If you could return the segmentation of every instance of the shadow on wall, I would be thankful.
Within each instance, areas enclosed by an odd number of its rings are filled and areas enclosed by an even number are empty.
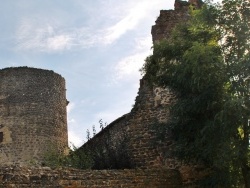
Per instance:
[[[107,130],[106,134],[99,140],[98,144],[93,147],[90,143],[84,146],[80,149],[75,151],[75,154],[79,154],[80,157],[82,152],[83,153],[87,153],[90,157],[92,161],[92,165],[91,169],[97,170],[106,169],[131,169],[135,167],[132,161],[128,146],[129,140],[129,138],[127,134],[124,130],[121,130],[121,131],[117,137],[113,137],[109,130]]]

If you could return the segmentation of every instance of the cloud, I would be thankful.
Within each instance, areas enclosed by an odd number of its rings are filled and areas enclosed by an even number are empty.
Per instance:
[[[78,147],[80,147],[84,142],[82,138],[80,137],[82,136],[76,135],[78,134],[74,131],[70,131],[72,130],[68,131],[68,139],[69,145],[72,149],[73,146]]]
[[[141,14],[136,14],[136,11],[134,10],[128,15],[124,18],[114,25],[106,29],[106,33],[104,39],[104,43],[108,44],[112,43],[119,38],[129,30],[134,29],[137,24],[141,18]]]
[[[104,18],[98,18],[101,20],[95,22],[91,25],[85,26],[70,24],[72,25],[66,25],[60,24],[61,20],[51,20],[45,15],[39,15],[33,18],[27,17],[21,18],[17,27],[16,34],[16,49],[20,51],[30,51],[51,53],[55,53],[67,50],[86,48],[103,45],[108,45],[113,43],[129,31],[137,28],[137,26],[151,14],[156,4],[159,4],[160,0],[153,1],[149,0],[144,0],[143,3],[130,1],[127,6],[120,10],[120,14],[116,16],[112,15],[112,13],[106,13]],[[107,20],[104,24],[102,20]],[[109,20],[110,16],[114,19]],[[109,8],[105,11],[109,12]],[[116,6],[120,5],[118,4],[113,6]],[[101,22],[101,24],[97,24]]]
[[[71,37],[66,35],[57,35],[59,36],[54,36],[47,39],[47,43],[46,45],[48,49],[49,50],[56,51],[60,50],[69,49],[71,45]]]
[[[119,62],[115,68],[116,75],[115,73],[115,75],[117,80],[123,79],[125,77],[137,74],[142,66],[144,62],[145,56],[146,58],[146,53],[139,53],[127,57],[123,59]]]
[[[72,124],[76,122],[74,118],[72,118],[67,121],[69,122],[67,123]]]
[[[114,71],[112,71],[116,73],[114,75],[112,78],[112,83],[118,83],[122,80],[124,79],[128,79],[139,80],[140,74],[139,70],[141,69],[145,61],[146,57],[150,55],[151,51],[152,41],[151,37],[147,37],[145,38],[139,38],[135,40],[135,51],[130,55],[120,60],[114,68]]]
[[[21,51],[30,51],[51,53],[55,53],[60,52],[66,50],[71,50],[74,48],[87,48],[92,47],[96,45],[104,44],[103,38],[105,38],[106,32],[104,29],[100,29],[98,32],[94,32],[91,28],[87,28],[83,27],[75,28],[59,27],[53,26],[52,27],[53,23],[49,24],[39,24],[35,21],[31,19],[24,19],[20,23],[16,32],[16,50]],[[94,35],[91,33],[95,33]]]
[[[16,49],[20,50],[24,50],[43,52],[50,52],[61,51],[66,49],[70,49],[70,48],[72,44],[72,38],[70,34],[68,33],[61,33],[61,32],[57,30],[55,26],[54,27],[49,24],[39,24],[33,19],[22,19],[16,32]]]
[[[148,14],[152,8],[154,3],[151,1],[146,1],[142,3],[140,2],[136,2],[136,4],[132,4],[133,7],[130,7],[130,10],[127,15],[126,15],[120,20],[112,26],[106,29],[106,33],[104,39],[104,43],[108,44],[112,43],[119,38],[128,31],[134,29],[143,18],[147,17]]]
[[[70,102],[67,106],[67,114],[70,114],[73,109],[75,108],[75,104],[71,102],[71,104]]]
[[[144,51],[149,52],[151,50],[152,44],[152,37],[150,36],[146,36],[148,37],[140,38],[136,38],[135,41],[135,50],[140,51]]]

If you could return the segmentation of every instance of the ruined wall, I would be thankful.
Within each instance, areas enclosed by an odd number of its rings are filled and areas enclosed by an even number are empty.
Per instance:
[[[164,167],[170,169],[176,169],[180,171],[183,183],[188,186],[192,184],[206,174],[206,171],[199,166],[193,165],[191,166],[183,164],[174,157],[172,153],[172,148],[175,146],[170,132],[166,132],[164,142],[160,142],[157,138],[158,136],[157,129],[162,128],[155,126],[155,122],[167,122],[169,115],[169,107],[175,100],[175,94],[168,88],[162,88],[151,86],[147,82],[146,78],[142,78],[140,82],[140,87],[135,102],[135,104],[130,113],[127,114],[116,120],[109,125],[101,132],[83,146],[81,147],[83,148],[87,146],[93,148],[101,143],[101,139],[105,139],[105,134],[110,133],[115,138],[123,129],[127,133],[129,139],[127,148],[135,165],[136,168],[150,169],[153,168],[160,168]],[[153,44],[165,38],[168,38],[174,27],[179,23],[187,21],[189,17],[188,11],[191,4],[198,7],[201,6],[201,1],[197,0],[191,0],[188,2],[175,0],[175,10],[161,10],[160,15],[157,19],[155,24],[152,28],[152,32]],[[114,138],[114,144],[120,144],[117,143]]]
[[[151,34],[152,34],[153,43],[155,43],[163,39],[165,39],[169,37],[174,27],[179,23],[187,21],[189,17],[188,10],[188,6],[184,6],[184,7],[178,5],[180,4],[175,4],[176,8],[175,10],[162,10],[160,11],[160,15],[157,19],[154,26],[152,26]]]
[[[134,106],[130,113],[115,121],[108,126],[85,145],[91,145],[91,147],[95,147],[105,135],[106,132],[111,132],[114,137],[119,134],[120,130],[125,130],[128,134],[130,139],[129,148],[131,155],[136,167],[147,168],[164,165],[170,168],[176,168],[181,165],[171,156],[171,148],[172,142],[171,135],[167,135],[167,140],[163,143],[156,142],[157,133],[153,125],[155,121],[164,122],[168,121],[168,107],[175,99],[175,94],[168,88],[162,88],[150,86],[145,78],[142,78],[140,82],[140,87],[135,102]],[[152,32],[153,44],[162,39],[169,37],[170,33],[177,24],[188,19],[188,2],[184,2],[185,6],[179,5],[183,1],[176,1],[175,5],[176,9],[174,10],[162,10],[159,17],[157,18],[156,23],[152,28]]]
[[[163,89],[154,87],[149,85],[145,79],[142,79],[140,83],[140,88],[135,103],[134,107],[131,111],[130,115],[126,123],[126,131],[128,132],[130,140],[129,141],[129,149],[131,153],[131,156],[136,166],[136,167],[145,168],[159,167],[166,164],[166,156],[171,154],[171,148],[172,142],[171,135],[167,137],[164,143],[158,142],[157,135],[157,128],[154,124],[159,121],[160,122],[166,122],[169,114],[168,109],[163,106],[171,104],[175,100],[175,96],[169,88]],[[173,168],[176,166],[175,161],[173,161],[167,165],[169,168]]]
[[[174,5],[176,9],[172,10],[162,10],[160,11],[160,15],[155,22],[155,24],[152,28],[151,32],[153,41],[154,44],[160,40],[168,38],[176,25],[180,23],[186,22],[189,18],[190,17],[188,12],[191,5],[192,5],[194,9],[198,9],[202,7],[203,3],[202,0],[192,0],[186,1],[176,0]]]
[[[16,163],[25,164],[41,162],[44,155],[49,148],[59,152],[64,152],[68,144],[67,131],[66,106],[67,104],[65,92],[65,80],[59,75],[51,71],[39,69],[23,67],[17,68],[8,68],[0,70],[0,152],[0,164],[12,164]]]
[[[178,171],[174,170],[165,169],[135,170],[110,170],[94,171],[86,170],[66,169],[52,170],[49,168],[35,168],[13,167],[0,167],[0,187],[24,188],[28,187],[41,188],[49,187],[58,188],[86,188],[90,187],[101,188],[116,188],[120,187],[139,188],[177,188],[182,187],[180,175]]]
[[[149,168],[163,166],[161,165],[166,164],[165,157],[166,155],[170,155],[171,151],[170,145],[172,145],[172,141],[171,137],[167,138],[166,142],[162,143],[157,142],[156,135],[157,137],[156,130],[152,124],[157,120],[163,122],[168,119],[168,110],[164,106],[169,104],[175,99],[175,95],[169,89],[153,88],[147,83],[145,79],[140,80],[140,88],[133,108],[130,113],[123,116],[119,118],[110,124],[102,131],[80,148],[84,149],[86,147],[90,148],[94,148],[100,145],[102,141],[106,139],[106,135],[109,134],[111,135],[113,139],[114,145],[119,144],[116,138],[120,136],[121,133],[126,133],[126,137],[128,138],[127,148],[131,156],[130,156],[135,167],[140,168]],[[168,162],[168,167],[175,168],[177,164],[172,158]]]

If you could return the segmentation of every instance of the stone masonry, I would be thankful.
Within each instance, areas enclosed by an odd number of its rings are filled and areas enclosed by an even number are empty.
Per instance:
[[[68,145],[66,107],[67,103],[65,91],[65,80],[59,75],[51,71],[39,69],[23,67],[17,68],[8,68],[0,70],[0,164],[23,164],[27,165],[36,163],[41,164],[46,153],[50,148],[62,154]]]
[[[83,148],[88,147],[93,148],[101,143],[107,133],[112,135],[114,139],[114,146],[116,142],[115,138],[122,132],[126,132],[129,139],[128,148],[132,160],[136,168],[140,168],[147,169],[164,167],[170,169],[175,169],[179,170],[182,176],[182,180],[185,185],[191,185],[196,179],[200,179],[201,176],[204,176],[205,172],[198,166],[193,165],[191,166],[183,164],[174,157],[171,151],[174,146],[170,131],[165,133],[165,141],[161,142],[157,141],[157,129],[161,128],[154,126],[155,122],[167,122],[169,115],[168,107],[175,101],[175,94],[168,88],[162,88],[151,86],[147,82],[146,78],[142,78],[138,94],[136,98],[134,107],[132,108],[131,112],[121,117],[110,124],[82,147]],[[156,21],[156,23],[152,28],[152,38],[154,44],[163,39],[168,38],[176,25],[189,19],[189,15],[188,11],[191,4],[195,8],[200,8],[203,2],[199,0],[189,0],[189,2],[176,0],[175,3],[175,10],[161,10],[160,15]]]
[[[65,95],[65,82],[63,78],[52,71],[23,67],[17,68],[9,68],[0,70],[0,115],[2,139],[0,146],[0,187],[23,188],[29,187],[40,188],[50,187],[67,188],[109,187],[150,188],[157,188],[162,187],[177,188],[182,187],[182,182],[180,174],[178,170],[162,168],[115,170],[80,170],[68,168],[52,169],[48,167],[38,167],[37,165],[42,164],[44,155],[51,149],[62,153],[67,146],[66,106],[67,102]],[[117,120],[113,123],[118,124],[124,121],[125,116]],[[141,153],[134,157],[136,161],[140,162]],[[138,108],[144,109],[143,97],[142,100]],[[152,90],[146,90],[142,92],[147,92]],[[148,130],[141,130],[146,133]],[[101,134],[106,134],[104,130]],[[141,144],[136,141],[135,144]],[[147,164],[141,163],[142,166]],[[119,128],[119,126],[114,127]]]
[[[126,170],[80,170],[67,168],[55,169],[51,169],[47,167],[37,168],[31,168],[15,166],[10,166],[6,167],[0,167],[0,187],[9,188],[48,188],[46,187],[55,188],[123,188],[121,187],[128,188],[181,188],[181,178],[179,173],[177,170],[161,169],[150,169],[144,170],[140,169]]]
[[[157,138],[157,129],[161,127],[154,122],[164,122],[168,121],[169,115],[169,111],[168,107],[176,100],[175,95],[169,88],[162,88],[150,86],[145,77],[140,80],[140,87],[133,107],[131,112],[115,120],[79,149],[83,149],[86,147],[93,149],[101,144],[108,133],[113,139],[113,147],[118,144],[117,140],[123,131],[129,139],[127,145],[127,149],[136,169],[124,170],[106,170],[96,171],[90,170],[62,169],[54,170],[46,167],[32,168],[17,166],[0,167],[0,187],[66,187],[70,188],[77,187],[148,187],[152,188],[161,187],[181,187],[185,186],[194,187],[193,184],[196,180],[205,175],[203,169],[196,165],[189,166],[183,164],[174,157],[171,151],[174,145],[170,132],[165,132],[165,142],[160,142]],[[11,68],[0,70],[0,160],[1,164],[13,164],[17,163],[27,165],[34,161],[41,164],[44,156],[50,145],[57,151],[62,153],[67,146],[67,137],[66,108],[67,102],[65,94],[65,81],[61,76],[51,71],[23,67],[21,68]],[[193,0],[185,1],[175,0],[175,10],[161,10],[155,25],[152,28],[152,36],[154,44],[163,39],[168,37],[177,24],[188,20],[189,16],[188,11],[189,4],[199,9],[203,3],[199,0]]]

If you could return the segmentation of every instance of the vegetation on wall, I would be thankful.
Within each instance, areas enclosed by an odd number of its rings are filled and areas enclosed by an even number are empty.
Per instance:
[[[81,153],[86,153],[90,154],[92,161],[92,165],[91,169],[101,170],[102,169],[130,169],[134,167],[129,150],[128,144],[129,142],[129,138],[125,130],[120,130],[118,134],[114,135],[115,134],[111,134],[110,129],[105,129],[108,123],[104,123],[102,119],[100,120],[99,121],[99,126],[100,130],[105,132],[103,137],[99,140],[98,145],[94,145],[94,147],[91,143],[91,135],[89,130],[87,130],[87,139],[89,143],[87,143],[76,151],[75,153],[81,155]],[[93,125],[92,127],[93,137],[97,135],[95,126]]]
[[[108,129],[105,136],[101,139],[99,143],[93,147],[93,145],[87,143],[83,146],[79,148],[73,146],[72,150],[70,150],[69,155],[65,156],[59,154],[50,144],[48,147],[48,151],[45,156],[44,165],[52,167],[71,167],[81,169],[90,169],[94,170],[111,169],[130,169],[134,167],[133,163],[130,156],[128,146],[129,138],[126,132],[122,130],[115,137],[111,136],[111,135]],[[106,124],[104,124],[101,119],[99,122],[101,130],[105,129]],[[91,138],[89,129],[87,132],[87,139],[91,144]],[[97,135],[96,134],[96,130],[94,125],[93,128],[93,136]]]
[[[176,142],[175,153],[181,160],[190,161],[200,161],[213,171],[204,183],[208,186],[236,187],[243,184],[247,187],[250,187],[250,148],[249,144],[250,124],[250,35],[250,2],[247,0],[224,0],[221,5],[217,5],[207,2],[201,10],[194,10],[190,9],[190,21],[177,26],[170,38],[154,45],[154,53],[147,58],[143,70],[148,80],[157,85],[164,87],[171,87],[176,93],[179,99],[171,106],[171,118],[165,127],[171,130]]]
[[[133,168],[133,164],[130,156],[128,148],[129,138],[126,133],[126,132],[121,130],[117,136],[115,138],[110,135],[109,129],[108,131],[105,135],[100,141],[98,145],[95,145],[95,147],[91,147],[91,145],[85,144],[87,145],[80,149],[80,151],[84,151],[90,153],[93,161],[93,164],[92,169],[98,169],[96,170],[107,169],[129,169]]]
[[[54,147],[49,146],[48,149],[47,153],[45,153],[44,161],[42,165],[44,166],[48,166],[53,168],[64,167],[70,167],[80,169],[91,169],[93,165],[93,162],[92,157],[90,153],[86,151],[78,151],[76,154],[76,152],[78,148],[74,146],[73,147],[73,148],[69,150],[69,154],[68,155],[64,155],[57,152]]]

